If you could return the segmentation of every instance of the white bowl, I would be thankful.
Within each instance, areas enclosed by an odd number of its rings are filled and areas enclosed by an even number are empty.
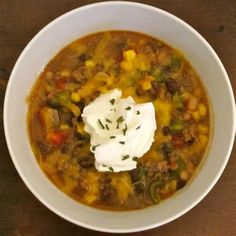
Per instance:
[[[137,3],[125,2],[103,2],[82,7],[69,12],[58,18],[42,29],[31,41],[26,47],[15,64],[7,88],[4,106],[4,126],[7,143],[14,164],[22,179],[35,196],[47,207],[60,216],[78,225],[92,229],[107,232],[132,232],[144,230],[156,227],[171,221],[184,214],[198,203],[209,192],[221,175],[229,158],[233,143],[235,132],[235,109],[233,92],[226,72],[220,60],[212,48],[200,34],[187,24],[178,18],[162,10],[149,6]],[[156,206],[150,207],[140,210],[125,212],[112,212],[95,209],[78,203],[63,193],[52,184],[41,170],[38,165],[31,149],[28,136],[26,119],[27,111],[26,97],[29,93],[38,75],[53,56],[62,48],[74,40],[88,34],[106,30],[128,30],[141,32],[158,38],[176,48],[181,50],[190,61],[202,79],[202,81],[208,92],[210,99],[214,116],[213,124],[214,128],[211,145],[205,161],[200,171],[190,184],[173,197]]]

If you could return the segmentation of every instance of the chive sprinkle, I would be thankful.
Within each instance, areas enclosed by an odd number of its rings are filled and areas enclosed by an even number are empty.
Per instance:
[[[111,123],[113,122],[107,118],[106,119],[105,118],[106,122]]]
[[[93,146],[92,147],[92,151],[95,151],[96,149],[100,144]]]
[[[137,162],[138,161],[138,157],[133,157],[132,159]]]
[[[140,129],[141,126],[139,126],[135,129],[137,130]]]
[[[108,131],[109,129],[109,128],[107,124],[105,126]]]
[[[125,110],[131,110],[131,107],[129,105],[126,109],[125,107]]]
[[[112,172],[114,172],[114,169],[111,167],[109,167],[109,170]]]
[[[101,166],[106,167],[108,167],[104,164]]]
[[[110,139],[115,139],[117,137],[115,136],[110,136]]]
[[[140,111],[136,111],[136,114],[139,115],[140,113]]]
[[[125,160],[129,158],[129,155],[126,155],[122,157],[122,160]]]
[[[117,124],[117,127],[115,128],[119,129],[119,124],[123,122],[124,120],[123,116],[121,116],[116,120]]]
[[[125,124],[125,128],[123,129],[122,130],[125,137],[127,130],[127,124]]]
[[[115,102],[115,101],[114,97],[113,99],[110,100],[110,102],[113,106]]]
[[[124,145],[125,143],[125,141],[119,141],[120,144]]]
[[[123,116],[121,116],[115,121],[118,123],[122,123],[124,120]]]
[[[100,119],[98,119],[98,122],[102,128],[103,129],[105,129],[105,127],[102,123]]]

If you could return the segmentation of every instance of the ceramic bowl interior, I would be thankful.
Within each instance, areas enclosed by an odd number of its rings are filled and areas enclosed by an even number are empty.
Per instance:
[[[178,18],[162,10],[149,6],[136,3],[124,2],[106,2],[90,5],[76,9],[56,19],[40,31],[26,47],[16,63],[9,81],[5,98],[4,111],[4,126],[7,143],[14,164],[21,177],[32,193],[46,206],[60,216],[76,224],[96,230],[110,232],[133,232],[148,229],[162,225],[182,215],[194,206],[209,192],[220,176],[227,162],[232,148],[235,131],[235,115],[234,98],[227,74],[221,62],[209,44],[195,30]],[[197,175],[189,185],[173,197],[156,206],[150,207],[140,210],[125,212],[112,212],[95,209],[78,203],[64,194],[52,184],[40,169],[32,152],[27,133],[27,125],[26,121],[27,107],[26,99],[38,75],[53,56],[62,48],[74,40],[91,33],[106,30],[127,30],[139,32],[153,36],[160,39],[183,52],[186,57],[198,72],[207,91],[211,102],[213,118],[213,132],[211,145],[205,161]]]

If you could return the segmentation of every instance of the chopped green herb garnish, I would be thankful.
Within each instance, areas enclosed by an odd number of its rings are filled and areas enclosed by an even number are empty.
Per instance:
[[[106,167],[108,167],[104,164],[101,166]]]
[[[125,143],[125,141],[119,141],[120,144],[124,145]]]
[[[105,127],[101,121],[102,120],[98,119],[98,122],[102,128],[103,129],[105,129]]]
[[[140,113],[140,111],[136,111],[136,114],[139,115]]]
[[[110,100],[110,102],[113,106],[115,102],[115,101],[114,97],[113,99]]]
[[[115,128],[119,129],[119,124],[123,122],[124,120],[123,116],[121,116],[116,120],[117,124],[117,127]]]
[[[121,116],[115,121],[118,123],[122,123],[124,120],[123,116]]]
[[[107,124],[105,126],[108,131],[109,129],[109,128]]]
[[[100,144],[93,146],[92,147],[92,151],[95,151],[96,149]]]
[[[131,110],[131,107],[129,105],[126,109],[125,107],[125,110]]]
[[[125,128],[123,129],[122,130],[125,137],[127,130],[127,124],[125,124]]]
[[[110,136],[110,139],[115,139],[117,137],[115,136]]]
[[[114,169],[111,167],[109,167],[109,170],[112,172],[114,172]]]
[[[138,161],[138,157],[133,157],[132,159],[137,162]]]
[[[122,157],[122,160],[125,160],[129,158],[129,155],[126,155]]]
[[[171,69],[176,70],[180,68],[181,66],[181,62],[180,58],[179,58],[175,55],[173,55],[171,61],[170,65]]]
[[[105,118],[106,122],[111,123],[113,122],[107,118],[106,119]]]
[[[139,126],[135,129],[137,130],[140,129],[141,126]]]

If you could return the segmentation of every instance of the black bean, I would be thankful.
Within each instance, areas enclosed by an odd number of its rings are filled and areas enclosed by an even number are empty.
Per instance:
[[[168,92],[173,93],[177,92],[180,88],[180,87],[176,80],[170,78],[168,79],[167,79],[166,83],[166,87],[168,91]]]
[[[62,109],[59,109],[59,112],[60,122],[64,124],[68,124],[70,127],[72,124],[72,118],[73,116],[71,112],[66,112]]]
[[[139,96],[143,96],[145,93],[145,91],[140,87],[139,86],[136,90],[136,94]]]
[[[139,169],[137,168],[135,169],[134,169],[130,171],[129,172],[129,173],[131,177],[132,182],[138,182],[136,181],[140,180],[139,173]]]
[[[162,130],[164,136],[170,135],[171,134],[171,130],[170,127],[166,126],[164,126]]]
[[[195,142],[195,138],[193,136],[191,139],[187,141],[188,146],[189,145],[191,145]]]
[[[37,144],[37,145],[42,156],[44,156],[48,154],[52,151],[52,147],[42,142],[38,141]]]
[[[83,156],[79,158],[78,157],[78,162],[81,167],[86,169],[94,167],[94,157],[90,156]]]
[[[86,60],[86,54],[84,53],[80,55],[79,58],[80,61],[83,62]]]
[[[168,143],[163,143],[161,146],[161,151],[162,149],[163,156],[165,159],[169,159],[172,149],[170,144]]]
[[[55,94],[49,94],[47,97],[47,105],[52,108],[59,108],[60,106],[60,104],[56,99],[54,95]]]
[[[117,196],[116,190],[110,185],[112,184],[103,183],[105,184],[101,184],[100,195],[101,202],[102,201],[106,203],[106,204],[110,205],[114,204],[114,203],[116,200],[116,194]]]
[[[152,87],[150,91],[150,95],[153,99],[157,99],[155,98],[159,97],[160,93],[160,84],[156,81],[152,81]]]
[[[134,185],[135,186],[135,190],[138,194],[139,192],[140,194],[145,192],[145,188],[144,184],[143,184],[140,182]]]
[[[199,158],[196,156],[192,156],[191,155],[190,160],[193,165],[198,165],[199,163]]]
[[[177,182],[177,190],[178,190],[182,188],[186,185],[186,181],[182,180],[183,179],[179,179]]]

